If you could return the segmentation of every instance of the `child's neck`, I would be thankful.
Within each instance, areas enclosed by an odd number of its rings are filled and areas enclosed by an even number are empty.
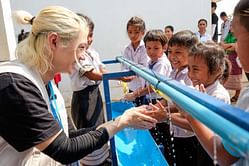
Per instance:
[[[135,43],[133,42],[131,43],[134,50],[135,51],[138,47],[140,43],[140,41],[136,42]]]

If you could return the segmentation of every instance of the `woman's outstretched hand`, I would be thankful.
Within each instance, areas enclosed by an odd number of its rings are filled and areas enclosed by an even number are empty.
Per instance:
[[[158,121],[153,117],[149,115],[150,110],[147,110],[147,106],[141,106],[139,107],[135,107],[127,110],[120,116],[119,123],[127,127],[131,127],[141,129],[149,129],[155,126],[155,125]]]

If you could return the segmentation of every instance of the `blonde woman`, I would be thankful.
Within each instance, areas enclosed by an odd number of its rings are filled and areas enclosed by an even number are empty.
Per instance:
[[[16,53],[18,60],[10,62],[5,62],[0,64],[0,105],[1,109],[0,114],[0,165],[16,166],[21,165],[58,165],[71,163],[79,159],[105,144],[116,132],[126,127],[132,127],[144,129],[153,127],[156,120],[146,115],[147,112],[144,106],[127,111],[122,115],[114,120],[101,125],[91,131],[79,130],[68,134],[67,125],[67,117],[62,96],[56,87],[51,81],[56,73],[71,73],[74,65],[86,49],[88,30],[86,22],[73,12],[63,7],[55,6],[47,7],[40,11],[36,17],[24,16],[20,17],[23,22],[32,23],[31,34],[17,46]]]

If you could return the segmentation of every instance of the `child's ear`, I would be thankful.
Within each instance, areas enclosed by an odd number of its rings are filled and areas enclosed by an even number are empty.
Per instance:
[[[167,50],[168,46],[168,44],[165,44],[163,47],[164,52]]]

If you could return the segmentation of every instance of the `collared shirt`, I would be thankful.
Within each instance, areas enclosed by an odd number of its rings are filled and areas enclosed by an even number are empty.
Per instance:
[[[200,34],[199,31],[194,34],[197,36],[197,37],[199,41],[199,42],[203,42],[212,41],[212,38],[210,34],[206,33],[203,35]]]
[[[207,94],[216,98],[223,101],[228,104],[230,104],[230,96],[228,92],[224,87],[224,86],[220,84],[219,80],[216,80],[214,83],[207,87],[206,88],[206,92]]]
[[[184,85],[188,86],[192,86],[192,82],[188,76],[188,68],[186,67],[180,71],[178,69],[174,69],[170,74],[170,78],[171,78],[183,84]],[[186,138],[194,136],[194,133],[188,130],[182,128],[175,125],[173,125],[174,135],[174,137],[177,137]]]
[[[149,59],[149,57],[147,55],[145,46],[143,41],[141,39],[139,46],[138,46],[135,51],[131,43],[128,46],[127,45],[122,54],[123,56],[123,57],[137,64],[139,64],[145,67],[147,67]],[[145,86],[145,82],[143,78],[138,77],[128,83],[128,86],[130,90],[134,91]],[[122,70],[129,70],[129,68],[127,66],[123,65],[122,66]]]
[[[169,77],[172,70],[171,64],[170,63],[166,55],[163,52],[163,55],[155,61],[152,62],[151,60],[149,61],[148,66],[153,72],[153,73],[157,74],[157,73],[166,77]],[[153,99],[162,98],[154,92],[153,92],[147,95],[146,96],[147,99]],[[149,84],[147,81],[146,85],[148,86]]]
[[[245,112],[249,112],[249,101],[248,103],[249,95],[249,87],[245,87],[241,92],[238,100],[235,106],[240,108],[244,110]],[[222,142],[225,148],[232,156],[240,158],[237,162],[236,162],[231,166],[247,166],[249,165],[249,161],[248,158],[249,158],[247,155],[247,159],[243,157],[239,154],[240,153],[236,151],[231,147],[223,140],[222,141]]]
[[[70,74],[72,89],[74,91],[79,91],[84,89],[88,86],[95,85],[97,85],[101,83],[101,81],[97,81],[88,79],[86,76],[80,76],[79,70],[77,70],[77,64],[75,64],[75,69],[71,75]],[[84,65],[88,66],[92,66],[96,72],[100,72],[101,67],[102,68],[105,68],[105,66],[100,60],[98,52],[97,52],[93,49],[89,48],[87,51],[87,53],[84,60],[80,60],[80,63],[83,67]]]
[[[227,20],[221,24],[221,36],[220,41],[224,41],[224,40],[226,37],[230,29],[231,23],[231,22],[229,19]]]

